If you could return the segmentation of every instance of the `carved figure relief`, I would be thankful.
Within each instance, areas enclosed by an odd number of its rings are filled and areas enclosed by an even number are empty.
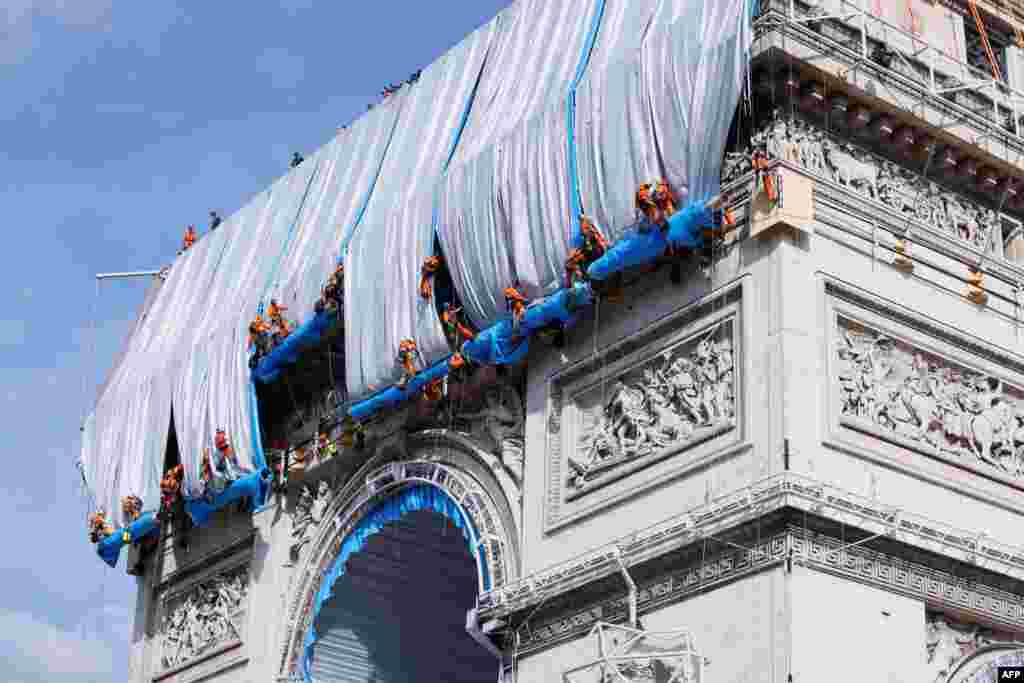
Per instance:
[[[297,560],[303,549],[312,539],[319,524],[324,518],[329,502],[331,492],[329,484],[323,479],[319,484],[315,496],[307,484],[301,488],[292,518],[292,541],[290,549],[291,561]]]
[[[523,404],[518,391],[508,384],[499,383],[488,389],[484,396],[484,404],[481,410],[473,413],[459,415],[460,419],[479,420],[479,428],[473,431],[481,431],[494,450],[500,457],[503,465],[518,486],[522,486],[524,470],[525,441],[524,434],[525,416]]]
[[[164,668],[174,668],[186,663],[206,653],[219,644],[241,639],[238,616],[242,609],[248,592],[248,569],[244,567],[223,573],[200,583],[183,595],[175,599],[172,606],[168,605],[161,639],[162,645],[161,663]]]
[[[836,350],[840,416],[858,420],[916,442],[936,452],[964,459],[1021,479],[1024,470],[1024,393],[1000,380],[952,363],[839,316],[838,324],[839,336]]]
[[[725,425],[733,424],[735,409],[732,322],[726,321],[695,342],[674,348],[618,377],[591,387],[574,398],[580,419],[578,432],[580,436],[574,452],[569,453],[569,490],[577,490],[625,463],[697,438]]]
[[[1016,640],[1010,635],[999,633],[987,628],[955,622],[943,615],[935,614],[929,617],[926,624],[926,654],[927,670],[926,683],[945,683],[961,662],[972,656],[982,648],[999,643],[1011,643]],[[970,679],[957,676],[958,681]]]
[[[993,229],[999,225],[999,218],[994,210],[977,205],[951,191],[841,139],[832,136],[799,118],[785,118],[777,111],[776,116],[751,137],[751,143],[745,153],[727,155],[723,167],[723,185],[736,179],[749,169],[749,160],[754,151],[761,151],[771,158],[787,161],[802,166],[813,173],[883,203],[903,215],[910,217],[967,241],[977,248],[994,252],[1001,246],[998,233],[993,235]]]

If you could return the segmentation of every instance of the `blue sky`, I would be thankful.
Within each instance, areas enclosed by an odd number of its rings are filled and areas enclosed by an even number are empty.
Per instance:
[[[187,222],[205,229],[208,210],[215,208],[228,215],[285,172],[292,150],[308,153],[329,140],[338,126],[359,115],[387,83],[402,81],[510,3],[506,0],[375,3],[285,1],[277,3],[189,2],[130,3],[119,0],[5,0],[0,7],[0,203],[7,236],[0,286],[6,302],[0,314],[0,369],[5,380],[0,395],[5,471],[0,480],[0,513],[13,529],[0,559],[0,679],[12,683],[125,680],[127,673],[126,651],[134,608],[135,580],[100,563],[85,537],[86,506],[75,466],[81,420],[141,301],[145,282],[106,283],[96,297],[94,273],[158,268],[172,260]]]

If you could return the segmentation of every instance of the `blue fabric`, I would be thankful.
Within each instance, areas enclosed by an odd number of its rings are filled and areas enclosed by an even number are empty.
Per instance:
[[[705,207],[708,200],[700,199],[679,210],[668,220],[668,231],[651,226],[645,231],[634,228],[608,250],[605,255],[590,265],[587,272],[590,280],[605,280],[611,275],[629,268],[650,263],[662,256],[670,246],[694,248],[701,246],[703,242],[703,229],[712,225],[713,213]]]
[[[572,289],[563,289],[541,301],[528,307],[520,324],[522,330],[531,333],[538,331],[553,323],[559,323],[566,327],[574,325],[577,317],[576,312],[580,307],[591,304],[593,298],[590,286],[585,283],[575,283]]]
[[[518,363],[526,357],[529,349],[529,338],[526,330],[516,330],[511,319],[506,318],[479,333],[474,339],[465,343],[461,351],[462,355],[472,362],[483,365],[508,365]]]
[[[702,198],[688,204],[681,210],[668,219],[668,243],[674,247],[697,248],[703,244],[703,229],[712,227],[714,223],[713,211],[706,206],[710,198]]]
[[[625,234],[623,238],[610,247],[604,255],[589,266],[587,271],[588,277],[592,280],[604,280],[613,274],[632,267],[649,263],[662,256],[668,248],[668,241],[663,231],[653,227],[646,232],[642,232],[636,228]]]
[[[152,534],[159,532],[160,525],[156,518],[156,513],[148,512],[142,515],[134,522],[125,528],[119,529],[113,534],[97,544],[97,553],[105,563],[112,567],[116,567],[121,549],[125,544],[123,537],[125,531],[129,532],[130,538],[129,543],[135,543]]]
[[[432,486],[420,485],[403,489],[395,495],[383,501],[364,516],[343,541],[337,557],[324,576],[313,603],[311,624],[305,637],[302,670],[304,681],[312,683],[311,671],[314,647],[317,639],[316,620],[324,604],[332,597],[334,584],[346,573],[346,564],[350,557],[364,549],[370,537],[379,532],[388,524],[399,520],[409,513],[421,510],[428,510],[442,514],[461,530],[466,541],[470,554],[478,558],[485,591],[490,589],[489,574],[482,554],[477,552],[478,534],[471,521],[445,492]]]
[[[593,21],[586,38],[574,78],[570,86],[566,111],[567,120],[568,168],[570,186],[569,191],[572,224],[571,237],[573,246],[579,248],[584,243],[579,219],[583,211],[579,182],[575,129],[576,119],[576,91],[586,71],[602,22],[606,4],[605,0],[599,0]]]
[[[556,322],[568,327],[576,323],[578,308],[592,303],[593,295],[590,286],[584,283],[575,283],[572,289],[561,290],[540,302],[529,305],[517,330],[510,319],[503,320],[478,334],[474,340],[465,343],[461,352],[469,360],[477,364],[496,365],[515,364],[524,359],[529,349],[529,335]],[[349,416],[358,421],[364,420],[384,409],[398,405],[413,397],[428,383],[446,376],[449,370],[448,356],[442,361],[417,374],[404,389],[394,386],[352,406],[349,410]]]
[[[253,372],[253,378],[263,384],[269,384],[277,380],[284,368],[297,362],[300,355],[304,352],[316,346],[329,329],[338,321],[338,314],[325,312],[316,315],[295,330],[276,348],[260,360]]]
[[[349,414],[354,420],[363,420],[382,410],[399,404],[413,397],[431,382],[445,377],[449,371],[448,361],[451,357],[450,353],[444,359],[421,371],[402,388],[394,386],[357,403],[350,407]]]
[[[185,500],[186,510],[196,525],[201,527],[206,525],[213,513],[234,502],[244,499],[250,499],[251,509],[262,505],[269,490],[270,482],[270,471],[264,468],[256,472],[247,475],[234,481],[222,492],[211,501],[200,499]]]
[[[528,306],[517,329],[509,317],[482,331],[472,340],[465,343],[460,352],[469,360],[479,365],[510,365],[523,361],[529,350],[529,336],[553,323],[569,327],[576,323],[578,309],[593,302],[592,288],[587,283],[575,283],[571,289],[563,289],[541,301]],[[667,230],[653,227],[645,232],[635,229],[610,248],[607,253],[588,267],[588,276],[593,280],[603,280],[617,272],[654,261],[663,255],[670,246],[694,248],[703,245],[703,229],[713,225],[713,212],[706,207],[708,199],[702,198],[689,204],[669,218]],[[430,381],[445,376],[449,370],[446,360],[420,373],[403,389],[393,387],[353,406],[348,413],[356,420],[363,420],[382,410],[400,404],[412,396]]]

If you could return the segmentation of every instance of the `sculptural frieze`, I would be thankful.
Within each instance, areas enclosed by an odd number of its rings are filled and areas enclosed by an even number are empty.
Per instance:
[[[210,651],[219,645],[241,639],[239,615],[243,608],[248,591],[248,569],[244,567],[219,574],[199,583],[184,594],[178,596],[166,606],[164,624],[161,637],[161,664],[165,669],[176,668]]]
[[[999,232],[992,232],[1000,223],[997,213],[990,208],[981,206],[915,173],[877,156],[845,140],[831,135],[798,117],[786,117],[776,112],[775,116],[752,135],[750,147],[742,153],[729,153],[724,160],[722,178],[724,184],[734,181],[749,169],[749,159],[756,150],[762,152],[772,159],[783,160],[803,167],[810,172],[884,204],[901,214],[964,240],[979,249],[997,252],[1001,246]]]
[[[521,487],[524,473],[525,443],[524,429],[525,421],[525,413],[523,403],[518,391],[513,386],[503,383],[499,383],[487,389],[481,410],[458,415],[461,420],[476,421],[475,431],[477,436],[487,443],[500,458],[502,464],[517,486]]]
[[[839,316],[836,356],[840,415],[916,442],[930,450],[992,469],[1015,478],[1024,476],[1024,392],[995,378],[952,362]]]
[[[576,447],[570,450],[568,485],[570,490],[577,490],[609,473],[623,464],[697,440],[734,422],[735,412],[734,360],[731,321],[726,321],[694,340],[677,346],[619,376],[592,385],[572,399],[578,416]]]
[[[984,648],[995,644],[1015,642],[1014,636],[976,625],[957,622],[944,615],[933,614],[928,617],[926,625],[926,652],[927,674],[923,681],[927,683],[947,683],[950,675],[958,670],[963,662]],[[959,674],[955,680],[960,681],[971,680],[969,676],[963,679]],[[957,673],[968,674],[963,671]]]
[[[290,557],[293,562],[297,560],[305,546],[312,540],[317,528],[324,518],[330,501],[331,489],[326,480],[319,481],[315,495],[308,485],[304,485],[299,493],[292,516],[292,536],[290,550]]]

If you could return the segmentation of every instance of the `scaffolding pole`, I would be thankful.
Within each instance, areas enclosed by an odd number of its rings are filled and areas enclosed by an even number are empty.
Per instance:
[[[1024,136],[1021,129],[1019,102],[1024,102],[1024,93],[986,72],[951,56],[921,37],[872,14],[867,7],[866,0],[843,1],[839,11],[799,17],[795,0],[785,0],[773,4],[776,9],[767,12],[756,22],[762,26],[806,29],[806,24],[828,20],[839,21],[859,36],[857,50],[817,32],[815,38],[835,44],[841,51],[847,51],[855,64],[844,71],[847,75],[866,61],[891,77],[917,86],[918,106],[929,100],[960,112],[962,121],[970,121],[986,132],[979,140],[993,138],[997,135],[1012,136],[1024,149]],[[909,60],[916,61],[927,74],[913,76],[880,63],[871,54],[868,35],[873,32],[885,37],[872,39],[881,42],[914,72],[919,71]],[[992,101],[991,113],[983,114],[945,96],[968,91]],[[1006,126],[1000,121],[1002,109],[1014,118],[1012,125]],[[892,39],[906,41],[915,46],[913,50],[905,50]],[[952,83],[940,83],[939,73]]]

